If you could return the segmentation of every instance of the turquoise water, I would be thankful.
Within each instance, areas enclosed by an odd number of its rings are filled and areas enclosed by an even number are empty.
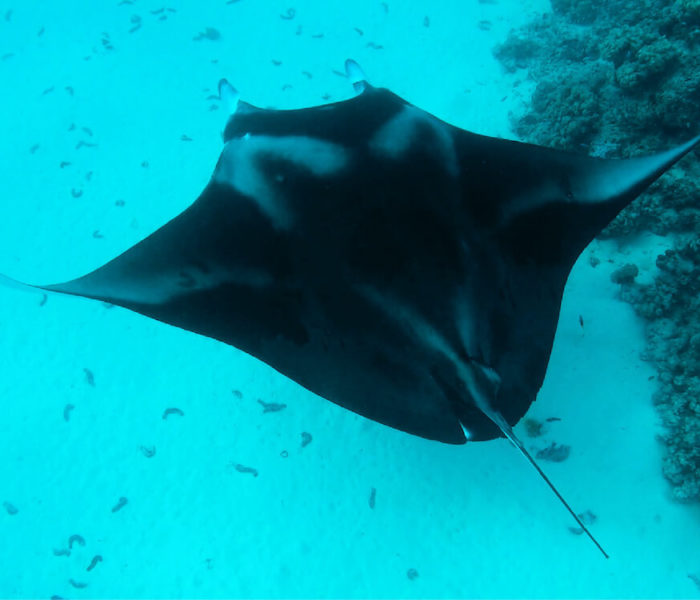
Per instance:
[[[0,387],[2,394],[0,497],[0,596],[17,598],[290,597],[698,597],[700,591],[689,575],[700,574],[697,506],[674,503],[661,470],[660,424],[650,399],[655,388],[653,367],[638,360],[644,342],[641,324],[608,277],[613,270],[632,259],[649,273],[668,240],[649,234],[621,250],[615,242],[594,242],[577,264],[569,281],[546,381],[528,417],[562,419],[526,445],[535,449],[555,441],[572,447],[570,458],[544,467],[575,510],[596,513],[594,532],[611,556],[607,562],[585,538],[570,533],[570,518],[539,478],[504,440],[453,447],[412,437],[361,418],[311,394],[254,359],[230,347],[97,302],[0,289]],[[513,28],[550,9],[547,2],[294,2],[239,0],[195,3],[11,2],[0,5],[0,74],[3,92],[0,119],[0,272],[30,282],[54,282],[76,277],[117,255],[187,207],[206,184],[219,154],[225,115],[211,108],[218,80],[226,76],[249,102],[263,106],[302,107],[352,96],[347,80],[335,74],[349,56],[362,64],[369,78],[450,123],[488,135],[511,137],[509,111],[524,111],[534,86],[524,73],[505,74],[491,51]],[[287,404],[283,411],[264,413],[258,401]],[[602,261],[597,269],[590,268],[591,255]],[[162,418],[168,407],[183,412]]]

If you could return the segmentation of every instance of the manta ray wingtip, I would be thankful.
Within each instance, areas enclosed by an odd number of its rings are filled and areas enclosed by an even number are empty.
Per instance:
[[[29,284],[24,283],[2,274],[0,274],[0,286],[13,289],[24,291],[35,291],[38,289],[36,287]]]
[[[60,290],[55,290],[48,286],[32,284],[21,281],[0,273],[0,287],[3,287],[36,294],[57,293],[61,293]]]

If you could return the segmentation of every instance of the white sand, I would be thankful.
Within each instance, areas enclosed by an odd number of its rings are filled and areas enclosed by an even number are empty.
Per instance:
[[[700,592],[686,574],[700,573],[699,508],[673,504],[661,472],[651,368],[637,359],[644,346],[641,326],[629,306],[618,301],[608,273],[629,259],[610,245],[594,245],[577,264],[569,282],[547,378],[530,417],[561,417],[533,447],[556,441],[573,447],[567,462],[543,466],[577,511],[591,510],[599,517],[592,529],[612,557],[606,562],[590,542],[567,531],[573,523],[546,486],[504,440],[456,448],[415,438],[362,419],[309,393],[237,350],[115,308],[73,298],[51,297],[43,308],[38,296],[0,288],[0,393],[2,397],[0,499],[19,508],[13,517],[0,510],[0,597],[312,597],[697,597]],[[319,103],[324,92],[337,99],[352,95],[345,81],[332,73],[351,55],[363,65],[372,81],[390,88],[439,116],[482,133],[508,136],[508,111],[527,99],[528,84],[503,75],[489,48],[544,3],[442,1],[428,10],[415,2],[390,2],[387,15],[379,2],[296,2],[293,21],[280,20],[290,4],[275,2],[172,2],[179,11],[163,22],[149,12],[160,4],[22,1],[7,22],[0,18],[0,54],[15,53],[0,63],[3,96],[0,114],[0,271],[33,282],[57,281],[82,274],[122,251],[186,207],[204,187],[219,153],[223,114],[207,110],[219,77],[228,76],[251,103],[289,107]],[[77,532],[88,542],[66,558],[51,554]],[[634,259],[653,267],[653,238],[632,249]],[[221,41],[191,41],[207,25],[222,31]],[[257,399],[288,404],[283,412],[262,415]],[[258,478],[234,470],[235,462],[259,469]],[[166,407],[182,408],[185,417],[160,418]],[[142,30],[127,34],[133,14],[142,16]],[[313,434],[312,444],[300,450],[301,431]],[[104,51],[101,32],[108,32],[115,51]],[[595,270],[586,260],[590,250],[603,260]],[[85,569],[96,553],[105,559],[90,572]],[[75,405],[69,424],[61,417],[66,404]],[[139,448],[155,445],[157,454],[148,460]],[[110,510],[123,495],[129,503],[115,514]],[[94,372],[95,387],[87,385],[83,368]],[[490,33],[476,27],[482,19],[494,23]],[[79,140],[98,143],[98,147],[74,149]],[[376,488],[376,509],[367,506],[372,487]],[[365,47],[368,40],[384,46],[381,51]],[[89,585],[75,590],[69,579]]]

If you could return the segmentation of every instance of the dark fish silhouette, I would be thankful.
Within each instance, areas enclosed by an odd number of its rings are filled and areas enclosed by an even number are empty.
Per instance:
[[[537,146],[476,135],[443,122],[384,89],[371,87],[354,61],[346,61],[346,72],[358,94],[350,100],[298,110],[264,110],[239,101],[237,92],[224,80],[219,92],[232,111],[224,132],[224,148],[210,182],[194,204],[154,233],[102,267],[75,280],[38,289],[98,299],[233,345],[261,360],[314,393],[373,420],[425,438],[456,444],[506,436],[545,477],[512,430],[533,402],[545,376],[567,276],[579,253],[628,203],[700,141],[700,137],[659,155],[625,160],[607,160],[574,155]],[[587,528],[545,478],[584,531],[593,539]]]

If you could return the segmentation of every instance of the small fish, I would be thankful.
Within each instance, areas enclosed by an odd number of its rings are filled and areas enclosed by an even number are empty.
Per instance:
[[[98,563],[103,561],[103,559],[101,555],[95,555],[92,559],[89,565],[86,569],[87,571],[91,571]]]
[[[11,503],[7,501],[3,501],[3,506],[8,514],[11,515],[15,515],[19,512],[17,508]]]
[[[206,39],[211,41],[215,41],[220,40],[221,36],[220,32],[216,29],[212,27],[207,27],[204,31],[200,33],[192,39],[195,41],[200,41]]]
[[[577,515],[580,520],[583,524],[587,526],[593,524],[597,520],[597,516],[590,510],[586,510],[586,511]],[[568,528],[573,534],[577,535],[581,535],[584,531],[581,527],[575,527],[569,526]]]
[[[141,445],[139,449],[145,457],[149,458],[153,457],[156,453],[156,449],[155,446],[145,446]]]
[[[117,503],[112,508],[110,512],[115,513],[122,509],[128,503],[128,499],[125,497],[120,497]]]
[[[235,464],[234,466],[235,470],[241,473],[251,474],[255,477],[257,477],[258,473],[257,469],[240,464]]]
[[[267,403],[260,399],[256,400],[263,408],[263,413],[278,412],[286,408],[287,404],[275,403]]]
[[[173,415],[184,416],[184,413],[181,409],[177,408],[166,408],[162,416],[163,420],[167,419],[169,415]]]
[[[95,387],[95,381],[93,372],[89,369],[87,368],[83,368],[83,373],[84,371],[86,381],[91,387]]]
[[[296,14],[296,10],[293,8],[288,8],[285,14],[280,14],[280,18],[284,20],[293,20]]]
[[[69,550],[72,550],[74,542],[75,543],[76,543],[83,547],[86,545],[85,539],[80,535],[78,534],[74,534],[69,537],[68,542],[68,546]]]

